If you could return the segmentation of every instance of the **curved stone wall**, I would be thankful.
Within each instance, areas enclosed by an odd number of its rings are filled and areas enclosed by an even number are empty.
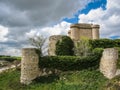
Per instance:
[[[99,39],[99,25],[92,25],[92,38],[95,39]]]

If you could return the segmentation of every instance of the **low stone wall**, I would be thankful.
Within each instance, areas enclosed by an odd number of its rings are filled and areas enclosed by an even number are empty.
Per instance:
[[[102,57],[100,63],[100,72],[104,74],[104,76],[108,78],[109,79],[113,79],[111,78],[115,77],[117,69],[117,65],[115,64],[117,64],[118,54],[118,50],[117,50],[114,48],[106,48],[108,49],[104,49]]]
[[[37,49],[33,48],[24,48],[23,50],[22,48],[22,53],[21,68],[21,73],[20,82],[23,84],[27,84],[27,85],[31,83],[33,79],[34,79],[39,76],[39,68],[38,67],[39,57],[38,53],[39,54]]]

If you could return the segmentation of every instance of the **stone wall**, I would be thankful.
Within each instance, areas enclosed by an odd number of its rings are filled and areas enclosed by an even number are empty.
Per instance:
[[[103,75],[109,79],[113,78],[114,77],[115,77],[117,69],[116,65],[117,67],[116,63],[117,65],[118,54],[118,50],[117,50],[114,48],[107,48],[106,50],[105,48],[100,62],[100,72],[104,74]]]
[[[39,55],[37,54],[39,54],[37,49],[33,48],[24,48],[23,50],[22,48],[22,53],[21,68],[21,73],[20,82],[23,84],[30,84],[32,81],[34,79],[38,76],[39,72],[38,64],[39,60]]]
[[[92,39],[99,39],[99,27],[101,26],[97,25],[93,25],[91,26],[92,28]]]
[[[57,55],[55,54],[56,46],[57,41],[61,39],[62,37],[62,35],[54,35],[50,37],[49,40],[48,53],[48,55],[53,56]]]

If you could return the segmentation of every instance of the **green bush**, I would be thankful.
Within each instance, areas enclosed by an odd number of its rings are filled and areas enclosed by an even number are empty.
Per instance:
[[[76,56],[87,56],[91,54],[91,48],[89,43],[89,39],[85,37],[82,37],[80,40],[75,43],[74,52]]]
[[[93,54],[94,55],[97,57],[101,57],[102,56],[103,48],[95,48],[95,50],[94,48],[92,52]]]
[[[107,48],[116,47],[120,47],[120,39],[110,40],[112,39],[97,39],[93,40],[89,40],[89,42],[92,48]]]
[[[79,70],[91,68],[98,68],[99,64],[100,56],[99,58],[100,55],[97,56],[95,55],[92,56],[84,57],[68,56],[47,56],[43,57],[40,59],[40,63],[39,64],[40,68],[52,68],[61,70],[65,71],[74,70]]]
[[[0,60],[5,60],[11,62],[15,61],[16,60],[21,60],[21,57],[9,56],[2,56],[1,55]]]
[[[61,55],[59,56],[66,55],[71,55],[69,56],[74,55],[74,50],[73,52],[74,44],[70,37],[66,36],[62,36],[62,40],[61,38],[56,44],[56,52],[55,50],[56,54],[57,55]]]

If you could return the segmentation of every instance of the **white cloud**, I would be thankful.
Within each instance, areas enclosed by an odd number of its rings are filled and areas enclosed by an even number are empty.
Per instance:
[[[0,24],[0,42],[4,42],[8,40],[8,38],[6,36],[9,32],[7,27],[1,26]]]
[[[62,35],[60,34],[65,35],[67,35],[68,29],[69,31],[70,23],[68,23],[64,21],[51,27],[39,28],[33,29],[29,32],[26,33],[27,38],[28,37],[31,37],[35,35],[45,35],[43,36],[48,37],[52,35]]]
[[[37,34],[37,30],[36,29],[32,29],[31,31],[26,33],[26,35],[29,39],[29,37],[33,37]]]
[[[1,55],[8,55],[17,56],[21,56],[21,50],[16,48],[7,47],[7,48],[2,51]]]
[[[116,0],[108,0],[107,2],[107,6],[106,8],[108,9],[104,10],[101,8],[91,10],[88,14],[84,15],[86,14],[83,14],[79,15],[79,19],[80,19],[79,21],[80,23],[83,22],[87,23],[92,21],[92,23],[95,23],[100,24],[100,30],[101,38],[110,38],[112,36],[120,36],[120,25],[119,27],[120,23],[120,1]]]

